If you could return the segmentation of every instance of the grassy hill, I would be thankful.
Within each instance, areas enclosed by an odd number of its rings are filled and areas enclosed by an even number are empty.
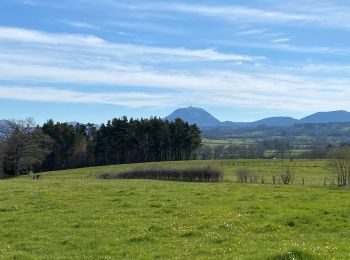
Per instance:
[[[195,161],[97,167],[47,173],[39,180],[30,180],[27,176],[0,181],[0,254],[3,259],[117,259],[182,258],[265,259],[350,259],[349,238],[350,225],[349,190],[328,186],[324,187],[324,179],[332,180],[325,168],[326,161],[295,161],[296,177],[293,185],[254,184],[240,184],[235,182],[235,171],[243,165],[263,176],[268,180],[272,174],[277,174],[287,161],[266,160],[264,161],[244,160],[241,161],[211,161],[210,163],[225,170],[226,181],[219,183],[197,183],[145,180],[106,180],[96,179],[94,175],[105,172],[119,172],[140,167],[162,166],[167,167],[186,167],[190,165],[203,165],[209,162]],[[305,181],[305,186],[301,181],[303,177]]]

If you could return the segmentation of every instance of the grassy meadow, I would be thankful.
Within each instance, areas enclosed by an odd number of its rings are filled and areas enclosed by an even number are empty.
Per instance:
[[[332,179],[327,170],[325,161],[308,161],[300,160],[293,162],[296,171],[294,183],[289,185],[272,185],[270,176],[279,174],[283,165],[289,164],[289,161],[269,160],[243,160],[239,161],[191,161],[97,167],[44,173],[40,180],[31,180],[25,176],[0,181],[0,259],[163,259],[167,258],[188,259],[350,259],[350,227],[350,190],[337,188],[331,185]],[[168,168],[185,167],[210,164],[222,168],[225,173],[225,181],[220,183],[203,183],[145,180],[102,180],[95,177],[99,173],[121,172],[139,167],[143,168],[154,166]],[[247,167],[267,180],[265,184],[240,184],[235,181],[235,171],[240,167]]]

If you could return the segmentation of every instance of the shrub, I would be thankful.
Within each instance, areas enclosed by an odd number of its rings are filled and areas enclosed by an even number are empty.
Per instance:
[[[248,181],[252,183],[257,183],[258,179],[257,175],[250,170],[250,169],[243,167],[239,168],[238,168],[236,172],[237,181],[241,183],[247,183]]]
[[[186,181],[193,182],[217,182],[223,180],[223,175],[222,171],[216,168],[210,167],[200,167],[196,168],[192,168],[178,169],[164,169],[160,168],[144,169],[135,169],[130,171],[119,173],[107,173],[99,175],[98,178],[105,179],[145,179],[168,180]]]
[[[288,185],[289,183],[293,183],[294,179],[294,169],[289,166],[287,167],[282,169],[281,175],[280,176],[283,184]]]
[[[350,148],[348,147],[336,147],[338,148],[334,148],[329,151],[328,156],[330,159],[328,163],[328,167],[331,172],[337,176],[338,187],[339,186],[350,186]]]
[[[38,180],[42,177],[40,176],[42,175],[38,174],[29,173],[28,176],[30,179],[34,180]]]

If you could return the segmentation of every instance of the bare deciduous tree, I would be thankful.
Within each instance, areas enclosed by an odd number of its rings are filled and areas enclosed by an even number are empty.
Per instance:
[[[241,183],[247,183],[249,181],[251,183],[257,183],[258,179],[258,176],[248,168],[242,167],[241,167],[237,169],[236,172],[237,181]]]
[[[333,174],[336,174],[337,178],[338,186],[349,186],[350,184],[350,147],[336,147],[338,148],[334,148],[329,151],[328,156],[331,159],[328,163],[328,167]]]
[[[280,176],[283,184],[288,185],[288,184],[293,183],[294,179],[295,169],[291,166],[287,166],[283,168],[282,167],[282,171]]]
[[[0,126],[0,135],[2,139],[0,152],[3,159],[4,165],[7,170],[16,176],[20,175],[22,170],[30,168],[35,164],[39,164],[43,162],[47,154],[51,153],[52,139],[43,133],[40,128],[36,127],[33,118],[28,118],[24,120],[15,120],[7,121],[7,123]]]

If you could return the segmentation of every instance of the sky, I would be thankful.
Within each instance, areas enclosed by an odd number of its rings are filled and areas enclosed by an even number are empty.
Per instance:
[[[176,108],[194,106],[204,108],[222,121],[251,121],[270,116],[292,116],[298,118],[320,111],[350,110],[350,2],[338,0],[303,0],[283,1],[261,0],[204,1],[136,0],[1,0],[0,7],[0,118],[8,119],[34,117],[39,124],[50,118],[60,122],[71,121],[102,123],[114,117],[126,116],[135,118],[155,116],[165,117]]]

